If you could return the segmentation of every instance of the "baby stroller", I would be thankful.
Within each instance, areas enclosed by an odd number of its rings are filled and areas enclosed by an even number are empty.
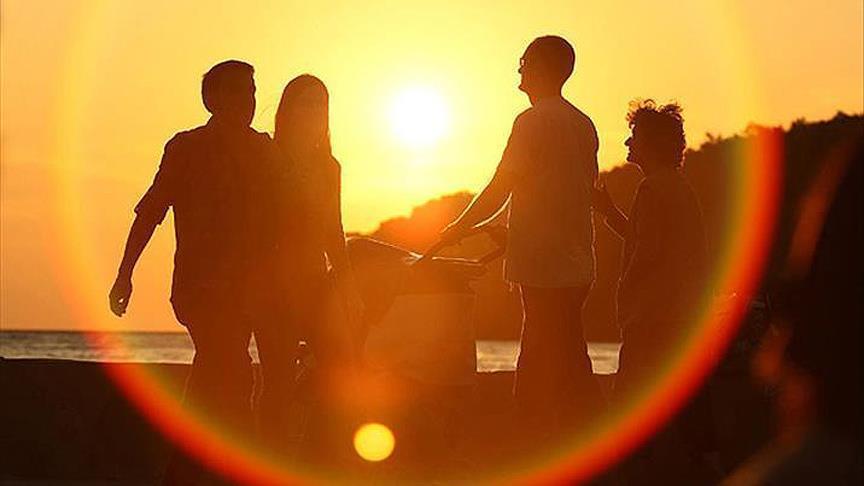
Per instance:
[[[435,244],[424,256],[370,238],[358,237],[348,239],[347,247],[357,283],[365,305],[363,325],[356,338],[360,356],[362,377],[354,388],[355,406],[362,409],[363,421],[385,424],[393,433],[397,443],[392,456],[387,462],[390,466],[419,474],[440,472],[453,463],[458,432],[466,430],[460,423],[476,382],[475,307],[476,296],[469,284],[485,273],[487,265],[502,255],[506,234],[498,227],[478,231],[487,233],[497,247],[480,259],[449,258],[436,255],[452,242]]]

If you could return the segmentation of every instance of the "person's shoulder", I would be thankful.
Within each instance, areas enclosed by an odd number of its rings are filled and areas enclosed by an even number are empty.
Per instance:
[[[698,202],[699,198],[698,194],[695,188],[692,184],[690,180],[686,175],[683,169],[679,169],[676,171],[678,174],[678,180],[677,184],[680,186],[682,191],[685,195],[685,197]]]
[[[673,188],[682,191],[692,191],[693,189],[681,166],[660,173],[656,179],[655,185],[662,186],[665,188]]]
[[[596,128],[594,123],[590,116],[581,109],[570,102],[566,100],[566,105],[570,115],[576,122],[579,127],[596,134]]]
[[[636,192],[637,194],[645,191],[650,189],[653,184],[651,179],[647,177],[643,177],[636,187]]]
[[[564,113],[562,109],[567,110],[558,99],[550,99],[542,99],[536,102],[529,108],[521,113],[520,116],[524,116],[528,120],[549,120],[560,119]]]
[[[640,186],[639,190],[643,194],[643,198],[659,201],[666,201],[670,203],[679,202],[683,199],[696,198],[696,193],[685,176],[679,168],[673,170],[663,171],[645,178]]]
[[[178,148],[187,146],[199,142],[202,138],[206,136],[207,129],[207,125],[203,125],[197,127],[177,132],[166,144],[166,147]]]
[[[515,117],[513,125],[513,131],[521,130],[529,130],[536,124],[538,119],[543,116],[541,111],[538,111],[538,107],[532,106],[522,111]]]
[[[334,156],[330,155],[325,163],[325,169],[328,174],[332,177],[341,177],[341,173],[342,169],[340,162]]]
[[[538,114],[537,107],[532,106],[523,110],[515,116],[515,122],[517,123],[527,121],[536,118]]]
[[[638,188],[644,192],[653,193],[657,193],[662,192],[671,185],[676,184],[677,174],[671,171],[661,171],[644,177]]]
[[[636,200],[639,200],[643,201],[653,199],[663,192],[662,184],[658,182],[657,177],[644,177],[637,187],[636,192]]]
[[[249,132],[252,149],[264,160],[272,164],[284,165],[284,160],[286,160],[286,156],[272,137],[266,132],[260,132],[250,127]]]
[[[250,127],[250,133],[253,139],[257,142],[263,144],[272,144],[273,140],[270,135],[266,132],[261,132],[254,129]]]

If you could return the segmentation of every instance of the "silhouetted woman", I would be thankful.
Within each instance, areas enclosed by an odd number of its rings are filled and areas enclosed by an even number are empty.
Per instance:
[[[323,82],[316,77],[304,74],[290,81],[284,89],[276,115],[274,139],[287,182],[282,186],[287,193],[283,197],[288,214],[282,214],[285,234],[280,258],[285,264],[290,282],[286,286],[289,290],[290,325],[298,327],[313,351],[326,405],[321,409],[326,415],[339,414],[333,410],[350,405],[335,403],[351,385],[350,376],[356,364],[353,331],[359,320],[362,308],[346,250],[340,207],[341,167],[332,154],[329,129],[329,94]],[[332,422],[333,416],[322,417],[324,422]]]

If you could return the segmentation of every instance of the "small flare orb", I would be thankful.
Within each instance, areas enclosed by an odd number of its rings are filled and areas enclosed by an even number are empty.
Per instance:
[[[395,447],[395,437],[389,428],[382,424],[378,423],[369,423],[361,426],[355,433],[353,442],[355,449],[359,456],[368,461],[373,462],[378,462],[387,459],[392,453]]]

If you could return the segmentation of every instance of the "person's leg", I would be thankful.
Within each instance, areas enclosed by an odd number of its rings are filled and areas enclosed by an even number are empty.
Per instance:
[[[297,324],[287,312],[277,312],[255,328],[255,338],[261,365],[262,384],[257,406],[258,426],[259,436],[262,442],[271,452],[281,455],[289,454],[290,446],[298,444],[303,425],[299,423],[301,412],[296,394],[297,390],[298,356],[300,335]]]
[[[532,442],[543,442],[554,427],[555,418],[554,391],[556,360],[553,350],[556,346],[554,328],[557,315],[561,312],[560,302],[549,289],[522,286],[523,321],[520,350],[514,384],[514,397],[519,424],[522,429],[525,440]],[[534,444],[524,444],[533,448]]]
[[[526,425],[540,432],[544,427],[550,432],[584,425],[603,411],[603,398],[594,376],[583,333],[581,314],[588,288],[542,288],[522,287],[523,319],[522,346],[517,367],[515,391],[516,404]]]
[[[190,326],[189,330],[195,347],[195,354],[186,386],[184,401],[189,408],[202,413],[205,418],[228,428],[232,433],[247,434],[252,428],[251,401],[253,382],[253,370],[248,348],[252,332],[242,323],[214,322]]]
[[[605,400],[595,377],[584,334],[582,310],[589,291],[588,287],[561,288],[564,310],[558,323],[558,333],[561,338],[555,341],[561,344],[557,351],[561,373],[557,375],[556,389],[561,390],[558,400],[562,407],[561,412],[562,425],[573,427],[586,427],[605,410]]]
[[[303,295],[295,307],[298,316],[307,330],[304,334],[314,357],[315,365],[312,404],[309,411],[306,431],[299,453],[301,460],[311,464],[343,470],[356,460],[352,443],[354,431],[359,424],[359,419],[363,404],[356,392],[357,363],[354,358],[354,345],[349,324],[330,282],[324,275],[319,279],[311,279]]]
[[[641,394],[642,390],[651,382],[652,375],[656,374],[663,361],[669,354],[671,344],[666,328],[661,325],[651,325],[643,323],[634,323],[623,331],[623,341],[619,356],[619,366],[616,375],[612,398],[617,406],[624,406],[635,397]]]
[[[612,396],[614,406],[619,410],[633,407],[638,399],[651,391],[650,386],[654,383],[665,362],[668,358],[676,337],[674,330],[669,323],[643,322],[633,322],[623,333],[623,342],[619,358],[619,365]],[[633,452],[619,467],[622,483],[630,485],[663,483],[687,477],[690,465],[681,440],[681,430],[677,420],[673,418]],[[692,485],[699,482],[686,481]]]
[[[195,349],[195,356],[187,378],[183,401],[184,407],[191,411],[194,419],[202,421],[212,429],[227,430],[235,437],[246,436],[252,428],[251,411],[252,369],[248,349],[250,333],[238,319],[233,322],[223,316],[221,318],[203,319],[187,324]],[[199,462],[177,449],[171,457],[163,479],[163,485],[219,484],[219,480],[214,474],[207,471]]]

